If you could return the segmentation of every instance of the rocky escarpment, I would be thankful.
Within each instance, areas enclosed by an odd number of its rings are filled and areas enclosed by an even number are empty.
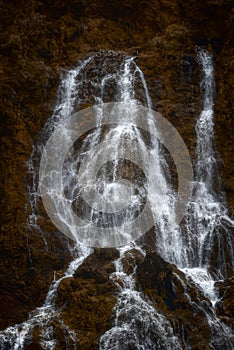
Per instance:
[[[144,258],[137,250],[131,249],[123,258],[124,271],[128,274],[132,274],[137,263],[135,275],[136,281],[136,290],[144,293],[146,300],[149,299],[159,313],[171,321],[174,326],[174,330],[183,345],[190,344],[191,349],[211,349],[211,331],[207,321],[207,312],[212,314],[211,302],[202,293],[197,290],[196,286],[192,281],[188,282],[184,274],[173,265],[166,262],[154,251],[148,252]],[[111,328],[114,317],[113,310],[118,294],[118,285],[122,281],[108,278],[116,270],[112,262],[119,257],[119,253],[115,248],[96,249],[75,273],[73,277],[66,278],[61,282],[58,290],[57,305],[61,318],[70,329],[75,329],[78,336],[78,345],[80,350],[91,349],[98,349],[99,338],[107,329]],[[217,305],[219,317],[231,325],[233,321],[233,310],[230,306],[233,281],[229,280],[223,283],[216,283],[220,291],[220,301]],[[54,323],[57,344],[56,349],[65,349],[64,334],[60,324]],[[25,349],[40,348],[35,331],[34,342],[28,345]],[[220,335],[216,333],[217,341]]]
[[[136,60],[146,77],[153,102],[153,108],[159,111],[177,128],[184,140],[193,160],[195,146],[194,129],[195,121],[200,112],[200,76],[195,45],[200,45],[210,50],[214,56],[216,81],[215,132],[216,146],[222,160],[222,177],[230,211],[234,204],[232,111],[233,97],[233,20],[232,1],[208,0],[202,3],[191,0],[186,2],[178,0],[148,1],[94,1],[76,0],[72,2],[22,0],[1,3],[2,24],[1,37],[1,87],[2,122],[1,131],[1,169],[2,173],[1,196],[2,230],[0,238],[1,248],[1,272],[0,325],[1,329],[26,319],[29,311],[42,304],[55,271],[61,273],[71,258],[67,248],[68,241],[57,232],[44,213],[40,223],[43,234],[34,229],[29,230],[25,228],[30,209],[27,191],[27,162],[32,151],[32,143],[36,142],[41,128],[52,113],[60,75],[63,70],[75,66],[78,61],[99,50],[111,50],[137,56]],[[64,281],[60,287],[58,299],[61,307],[66,302],[64,317],[70,325],[81,329],[79,335],[85,349],[96,346],[98,335],[111,324],[111,311],[115,302],[114,285],[107,280],[107,275],[112,272],[111,255],[105,261],[96,265],[96,253],[90,257],[74,278]],[[173,320],[178,309],[182,310],[177,327],[184,321],[186,325],[186,331],[192,338],[192,330],[185,321],[186,315],[197,314],[189,306],[181,286],[174,278],[175,267],[169,266],[153,255],[140,262],[137,273],[139,287]],[[231,317],[230,290],[229,281],[220,288],[222,301],[218,308],[218,314],[226,319]],[[207,346],[209,335],[202,316],[194,319],[194,326],[201,335],[200,341],[203,346]],[[82,311],[83,318],[78,326],[75,315]],[[90,343],[85,343],[85,334],[90,331]],[[175,293],[171,288],[172,281],[177,286]],[[94,307],[93,311],[88,308],[89,301]],[[163,267],[158,273],[156,266]],[[183,280],[183,276],[177,271],[178,276]],[[29,346],[36,349],[36,344]],[[203,344],[201,338],[207,339]]]
[[[189,344],[192,349],[211,349],[211,332],[207,320],[207,312],[212,314],[212,310],[211,303],[204,294],[198,291],[193,281],[188,282],[183,273],[174,266],[164,261],[156,252],[148,253],[143,262],[139,264],[136,273],[137,284],[139,289],[144,291],[158,310],[170,320],[174,326],[175,332],[179,337],[181,344]],[[214,335],[217,339],[214,341],[218,341],[219,334]]]

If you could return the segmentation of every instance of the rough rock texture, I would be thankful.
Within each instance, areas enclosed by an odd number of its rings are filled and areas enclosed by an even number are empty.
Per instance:
[[[218,291],[219,295],[219,301],[216,306],[217,310],[217,313],[224,322],[226,322],[231,325],[234,326],[234,302],[233,298],[234,290],[234,278],[231,278],[221,282],[216,282],[216,284],[215,285]]]
[[[116,1],[98,0],[91,1],[82,0],[66,1],[40,0],[13,0],[7,2],[1,1],[1,66],[0,70],[1,88],[1,170],[2,174],[1,199],[2,229],[0,239],[1,246],[0,277],[0,329],[26,319],[27,313],[42,303],[55,271],[63,270],[71,258],[67,248],[67,240],[57,232],[44,213],[41,220],[42,234],[35,230],[26,230],[25,224],[30,213],[27,191],[27,163],[32,150],[32,143],[36,141],[43,125],[52,113],[60,75],[63,70],[74,66],[91,52],[99,50],[114,50],[137,56],[137,63],[144,72],[153,101],[153,108],[159,111],[177,128],[184,140],[193,160],[195,147],[194,130],[195,121],[199,114],[201,101],[199,88],[200,76],[196,52],[196,44],[205,47],[214,54],[216,86],[215,127],[216,146],[222,160],[222,178],[231,214],[234,204],[233,159],[233,134],[232,130],[233,92],[233,24],[234,14],[231,0],[184,1],[180,0],[120,0]],[[64,280],[59,289],[59,301],[62,305],[67,300],[68,313],[64,312],[64,318],[71,326],[78,327],[81,340],[88,334],[91,342],[83,349],[94,349],[97,341],[95,337],[109,327],[111,311],[115,301],[113,286],[106,277],[113,269],[108,259],[101,263],[94,253],[72,280]],[[179,307],[181,318],[185,319],[191,311],[182,290],[176,290],[176,297],[170,286],[173,268],[167,266],[156,256],[161,271],[155,271],[148,257],[138,268],[139,285],[166,310],[171,318]],[[229,318],[231,307],[229,293],[225,292],[219,314]],[[194,321],[194,332],[206,336],[207,328],[202,317]],[[82,318],[77,325],[76,313],[82,313]],[[157,276],[157,284],[152,286],[153,276]],[[26,349],[41,348],[35,344]],[[187,331],[190,335],[192,331],[187,324]],[[144,281],[144,269],[148,277]],[[92,319],[92,313],[99,313]],[[90,302],[94,309],[90,311]]]
[[[168,320],[172,321],[174,325],[174,328],[182,341],[186,338],[192,349],[211,349],[209,344],[211,334],[208,326],[205,312],[210,308],[211,304],[201,293],[197,293],[195,286],[191,283],[187,282],[183,273],[174,266],[164,261],[156,252],[148,253],[141,264],[139,264],[136,273],[137,283],[139,290],[143,290],[156,307],[158,311],[166,316]]]
[[[90,350],[98,348],[98,342],[99,336],[103,334],[105,330],[111,328],[111,320],[112,310],[116,301],[116,288],[114,282],[110,280],[108,275],[114,271],[113,260],[117,259],[119,255],[118,250],[105,248],[96,251],[86,259],[82,266],[76,271],[73,278],[64,279],[59,286],[57,302],[57,306],[62,308],[62,318],[67,325],[72,329],[78,330],[79,348]],[[58,337],[58,343],[64,341],[62,337]],[[63,348],[62,343],[58,349]]]

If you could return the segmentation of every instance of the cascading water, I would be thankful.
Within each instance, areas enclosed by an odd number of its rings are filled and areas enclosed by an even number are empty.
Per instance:
[[[187,248],[186,250],[188,263],[186,271],[202,288],[209,295],[214,303],[217,299],[214,290],[214,284],[215,280],[225,278],[232,274],[234,265],[233,244],[233,238],[231,232],[234,226],[234,222],[229,218],[224,196],[218,186],[220,181],[217,166],[217,162],[213,148],[214,138],[214,100],[215,88],[212,56],[206,50],[199,50],[199,57],[202,69],[203,78],[201,84],[201,89],[203,93],[203,108],[196,125],[197,140],[195,173],[194,192],[193,202],[189,206],[189,214],[187,217]]]
[[[129,109],[134,109],[137,103],[134,99],[135,91],[134,87],[135,81],[139,81],[143,90],[143,102],[150,106],[151,102],[143,74],[135,63],[133,58],[125,59],[120,71],[115,67],[113,72],[108,72],[108,57],[104,66],[105,72],[99,81],[91,81],[86,80],[84,68],[95,58],[91,56],[77,68],[68,72],[60,85],[58,96],[58,101],[53,114],[42,130],[39,144],[33,147],[32,155],[28,164],[29,172],[32,176],[32,185],[29,189],[31,206],[31,212],[28,222],[28,226],[43,234],[38,223],[40,215],[38,208],[39,195],[36,182],[38,170],[38,160],[41,156],[44,144],[53,130],[82,104],[87,100],[87,91],[90,87],[92,91],[92,102],[104,103],[110,94],[106,92],[110,85],[116,84],[113,99],[118,101],[129,102]],[[54,349],[56,345],[53,322],[55,320],[59,323],[64,332],[67,345],[67,349],[76,348],[77,341],[75,333],[67,327],[59,317],[59,313],[56,309],[56,295],[58,286],[63,279],[71,276],[92,250],[81,245],[75,231],[72,233],[75,240],[75,248],[71,251],[75,257],[64,274],[59,280],[52,282],[44,303],[29,315],[28,321],[8,328],[0,334],[0,344],[2,349],[14,348],[16,350],[20,350],[32,340],[35,327],[40,327],[40,345],[45,349]],[[118,313],[129,314],[125,308],[124,298],[128,296],[127,300],[132,300],[136,308],[142,311],[142,323],[146,316],[151,324],[149,331],[143,330],[136,343],[139,349],[143,346],[146,337],[151,334],[151,348],[154,348],[153,341],[166,349],[173,348],[173,343],[178,342],[168,321],[154,309],[152,305],[143,298],[134,288],[134,277],[125,275],[127,281],[121,291],[117,307]],[[108,175],[109,169],[103,169],[100,187],[104,188],[101,199],[104,198],[111,205],[111,200],[115,197],[115,202],[122,199],[119,195],[124,193],[118,183],[118,159],[124,154],[125,138],[138,141],[138,146],[135,152],[140,152],[143,158],[147,148],[137,127],[126,125],[126,120],[122,120],[117,126],[113,126],[105,136],[106,142],[110,143],[115,154],[112,166],[112,175]],[[143,198],[147,190],[136,182],[129,193],[130,203],[121,227],[123,235],[127,235],[127,227],[124,222],[131,220],[134,210],[142,205]],[[63,175],[64,187],[68,198],[77,198],[77,188],[73,188],[76,183],[76,177],[73,170],[79,164],[80,158],[73,159],[69,165],[69,155],[68,155]],[[101,113],[98,121],[96,130],[85,138],[82,145],[81,155],[96,145],[101,135],[101,126],[102,117]],[[116,274],[120,273],[122,255],[131,248],[127,246],[124,251],[120,250],[121,256],[120,260],[116,261]],[[101,202],[96,203],[97,207],[102,205],[103,212],[109,209]],[[155,157],[157,162],[156,169],[160,171],[159,156]],[[65,212],[65,220],[70,220],[69,212]],[[93,210],[90,215],[91,219],[96,221]],[[137,313],[132,320],[136,327]],[[106,224],[104,218],[101,224]],[[162,182],[164,176],[161,174]],[[135,248],[141,250],[140,246]],[[110,59],[113,60],[110,52]],[[116,332],[112,332],[115,337]]]
[[[196,284],[213,303],[217,298],[213,287],[214,281],[209,272],[214,242],[218,245],[218,257],[227,264],[224,251],[227,247],[233,263],[233,253],[231,249],[229,227],[233,224],[227,215],[223,199],[213,185],[217,172],[213,143],[213,121],[214,83],[212,57],[205,51],[200,49],[199,54],[203,75],[201,86],[203,93],[203,109],[196,126],[197,140],[194,192],[193,202],[189,204],[185,230],[175,225],[173,232],[168,233],[166,226],[169,217],[174,217],[175,196],[167,174],[168,169],[157,136],[157,126],[148,120],[151,137],[147,142],[141,131],[130,123],[135,120],[126,119],[138,106],[137,98],[148,107],[152,105],[144,76],[132,57],[128,58],[121,54],[116,56],[111,52],[107,53],[103,65],[98,54],[92,55],[75,69],[69,71],[61,82],[58,94],[58,100],[53,114],[42,130],[39,144],[34,147],[29,163],[29,171],[32,176],[32,185],[29,189],[31,208],[28,225],[41,233],[46,245],[46,241],[38,222],[40,214],[38,207],[39,195],[36,181],[38,170],[38,160],[41,156],[45,143],[54,129],[73,113],[87,105],[98,103],[100,107],[96,128],[85,137],[81,145],[74,145],[65,159],[63,174],[63,184],[67,198],[71,204],[70,209],[63,210],[64,220],[68,220],[75,243],[71,251],[74,258],[64,275],[58,280],[52,282],[43,305],[30,313],[28,321],[8,328],[0,334],[0,345],[3,350],[22,350],[32,340],[35,327],[40,328],[40,342],[43,349],[56,349],[53,320],[57,322],[63,330],[67,349],[79,348],[76,333],[68,328],[60,318],[60,314],[56,307],[56,297],[58,286],[63,279],[72,276],[92,250],[80,244],[75,225],[70,220],[70,211],[74,209],[83,215],[87,220],[103,227],[110,226],[114,236],[122,235],[128,237],[130,223],[141,210],[147,194],[156,226],[157,249],[161,256],[184,271],[189,283]],[[148,298],[137,290],[135,276],[137,265],[133,254],[134,265],[131,273],[127,274],[124,267],[124,258],[134,250],[143,258],[146,254],[141,245],[134,242],[119,249],[120,256],[115,262],[116,271],[109,277],[114,281],[119,292],[117,302],[113,311],[114,319],[113,327],[100,337],[100,350],[121,350],[126,349],[125,339],[128,339],[128,346],[137,350],[164,349],[191,349],[184,339],[182,347],[179,337],[175,334],[173,326]],[[94,160],[99,159],[95,153],[100,140],[104,141],[106,148],[98,155],[104,164],[98,172],[98,179],[95,190],[96,196],[92,204],[92,211],[80,205],[82,194],[88,198],[93,184],[87,182],[81,193],[77,171],[88,151],[92,162],[86,162],[81,176],[88,179],[93,167]],[[200,304],[196,306],[205,314],[213,337],[210,348],[232,350],[232,341],[229,329],[219,322],[210,306],[205,311]],[[102,127],[102,105],[110,101],[127,103],[126,115],[119,118],[117,123],[106,128]],[[132,145],[131,153],[136,154],[143,160],[145,175],[141,172],[139,176],[135,176],[136,168],[127,162],[127,171],[124,162],[125,149],[128,144]],[[122,216],[117,217],[110,214],[117,209],[122,209],[122,201],[130,203]],[[217,278],[226,278],[228,267],[215,272]],[[96,244],[105,244],[105,230]],[[223,247],[221,235],[225,232],[227,245]],[[149,151],[153,160],[149,166],[146,155]],[[130,179],[133,185],[127,187],[125,181]],[[97,66],[90,78],[88,72]],[[217,341],[217,334],[221,335],[222,341]],[[105,162],[111,152],[111,161]],[[177,276],[183,286],[184,282]],[[223,230],[218,231],[221,225]]]
[[[91,249],[77,242],[71,252],[74,256],[74,260],[69,265],[63,277],[51,283],[48,293],[42,306],[37,308],[29,314],[28,320],[20,324],[8,328],[4,331],[0,333],[0,348],[3,350],[7,349],[21,350],[32,341],[34,328],[38,327],[40,335],[40,342],[43,349],[48,350],[53,350],[56,345],[56,340],[54,337],[54,329],[53,322],[55,319],[63,330],[66,344],[68,349],[72,346],[76,350],[77,340],[75,332],[67,327],[61,319],[59,313],[55,305],[57,293],[57,289],[61,281],[65,278],[71,277],[76,270],[82,263],[87,256],[91,253]],[[28,187],[31,210],[27,224],[28,229],[35,229],[41,234],[47,249],[47,242],[38,222],[40,215],[38,204],[40,197],[37,180],[38,176],[38,165],[43,149],[43,145],[52,131],[58,124],[72,113],[76,99],[77,87],[76,77],[84,68],[91,58],[89,58],[74,70],[68,71],[66,75],[61,82],[58,93],[58,101],[56,105],[52,116],[48,121],[42,131],[40,139],[38,144],[33,146],[33,150],[28,165],[28,172],[31,177],[31,187]]]
[[[133,248],[140,254],[145,255],[144,250],[135,243],[119,249],[120,256],[115,262],[116,270],[111,277],[115,282],[119,291],[118,300],[114,310],[115,318],[113,327],[104,334],[100,340],[100,350],[111,350],[124,349],[126,345],[124,340],[128,338],[128,346],[138,350],[145,349],[171,349],[180,348],[180,343],[171,326],[167,319],[159,313],[147,298],[141,293],[136,290],[134,279],[137,265],[133,268],[133,272],[129,275],[124,271],[123,260],[126,254],[130,252]],[[149,179],[146,186],[150,199],[151,205],[155,204],[156,200],[162,202],[164,195],[161,195],[161,191],[164,194],[168,189],[164,176],[159,153],[158,140],[153,137],[151,150],[155,164],[144,164],[144,169],[147,171]],[[123,140],[126,136],[131,139],[132,145],[136,139],[138,145],[137,152],[143,159],[147,159],[146,155],[148,151],[141,134],[137,129],[125,124],[125,120],[122,120],[123,124],[121,123],[107,134],[106,139],[109,144],[114,141],[115,153],[115,161],[113,169],[113,181],[115,181],[116,165],[124,152],[121,146],[125,146]],[[130,74],[131,65],[134,64],[135,68],[134,74],[139,74],[145,94],[145,100],[148,106],[152,106],[148,90],[143,74],[131,58],[125,62],[124,73],[119,79],[120,101],[129,101],[129,109],[134,109],[135,103],[134,98],[134,75]],[[132,210],[140,196],[132,192],[131,196]],[[131,210],[125,214],[126,223],[131,221]],[[150,127],[152,134],[157,135],[157,130],[155,126],[151,124]],[[161,185],[161,189],[157,194],[153,189],[157,188],[159,181]],[[127,228],[123,225],[123,232],[127,233]],[[157,218],[160,216],[157,209]],[[142,193],[137,185],[140,195]],[[163,215],[163,207],[160,214]]]
[[[203,98],[202,105],[202,111],[197,121],[196,127],[197,143],[196,149],[195,180],[193,184],[194,194],[192,200],[188,206],[188,213],[186,217],[186,227],[181,230],[179,227],[168,235],[163,229],[164,221],[160,222],[158,237],[158,248],[161,255],[167,260],[175,264],[181,268],[199,268],[199,270],[204,272],[209,269],[214,259],[214,250],[217,249],[217,266],[220,267],[214,270],[217,278],[226,278],[228,275],[228,268],[233,272],[234,261],[231,228],[234,224],[228,216],[224,195],[216,186],[220,181],[218,173],[216,156],[213,148],[214,136],[214,98],[215,88],[212,57],[206,50],[199,49],[199,59],[202,71],[202,76],[201,89]],[[195,272],[196,276],[200,274]]]
[[[164,219],[159,224],[159,231],[157,234],[158,248],[161,255],[168,261],[177,265],[185,274],[188,280],[195,284],[214,305],[218,299],[214,285],[217,280],[225,278],[233,274],[234,259],[233,252],[233,237],[231,233],[234,223],[229,217],[223,193],[214,186],[220,183],[215,154],[213,147],[214,137],[214,98],[215,90],[213,62],[211,54],[205,50],[199,48],[199,57],[202,73],[201,89],[203,98],[202,105],[202,111],[197,121],[196,127],[197,143],[196,149],[195,180],[193,185],[194,191],[193,201],[188,204],[188,212],[185,219],[185,228],[178,227],[168,235],[164,230]],[[213,336],[216,339],[211,342],[214,349],[231,349],[233,345],[233,340],[230,329],[221,323],[215,315],[214,311],[210,310],[207,317]],[[222,333],[222,337],[220,343],[217,339]]]
[[[131,255],[131,249],[133,249],[143,256],[146,254],[140,247],[132,245],[119,249],[120,253],[120,257],[115,262],[116,270],[111,277],[117,284],[119,291],[118,300],[114,310],[115,316],[114,326],[104,334],[100,340],[100,350],[117,350],[126,348],[126,338],[128,348],[133,348],[137,350],[150,349],[160,349],[171,350],[180,348],[180,343],[171,326],[167,319],[157,311],[150,301],[146,299],[144,295],[136,290],[135,283],[135,274],[137,266],[133,266],[133,271],[130,275],[124,271],[123,260],[127,253]]]
[[[234,226],[234,222],[229,218],[224,195],[220,189],[220,178],[218,172],[216,156],[214,150],[214,101],[215,91],[214,72],[212,55],[207,50],[199,49],[199,57],[203,78],[201,82],[201,90],[203,94],[202,111],[197,121],[196,126],[197,143],[196,150],[195,177],[193,202],[189,206],[189,213],[187,217],[187,238],[188,266],[182,270],[203,290],[205,295],[209,298],[214,305],[218,299],[214,286],[215,281],[226,278],[233,274],[234,266],[233,244],[234,242],[232,232]],[[208,318],[214,339],[211,343],[215,349],[223,348],[228,349],[234,347],[234,341],[230,330],[222,324],[213,314],[211,318]],[[220,342],[220,334],[223,338]]]
[[[171,186],[167,181],[165,173],[168,169],[157,142],[152,140],[154,156],[154,161],[148,173],[148,181],[147,185],[152,211],[155,221],[157,232],[156,240],[160,254],[167,260],[175,264],[185,272],[189,283],[195,283],[213,304],[218,300],[214,288],[214,282],[208,270],[208,265],[201,262],[193,261],[187,253],[189,249],[198,250],[199,257],[201,255],[196,242],[201,246],[203,245],[202,237],[210,230],[214,229],[214,226],[210,227],[206,223],[201,227],[195,224],[193,230],[197,228],[197,235],[194,241],[191,236],[194,231],[190,230],[185,236],[189,235],[189,240],[184,239],[182,230],[175,224],[174,232],[168,232],[166,225],[169,217],[173,216],[175,198]],[[181,347],[177,339],[173,335],[173,331],[169,327],[167,336],[168,342],[160,340],[158,344],[155,340],[156,334],[148,327],[136,326],[137,322],[148,320],[147,324],[153,324],[155,332],[159,331],[163,321],[163,315],[153,316],[151,305],[141,299],[141,295],[134,290],[134,271],[130,277],[125,274],[122,262],[124,254],[132,248],[128,247],[120,252],[120,257],[116,262],[116,273],[112,276],[121,280],[119,299],[115,308],[116,319],[113,328],[104,334],[101,339],[101,349],[124,349],[122,335],[132,341],[136,349],[171,349],[177,349]],[[203,76],[202,84],[204,95],[203,110],[198,120],[196,128],[198,141],[197,146],[197,158],[195,195],[193,199],[197,208],[193,214],[195,218],[198,215],[204,223],[204,218],[209,219],[210,211],[206,209],[215,206],[209,202],[214,191],[211,186],[214,176],[216,163],[212,146],[213,126],[213,103],[214,86],[213,69],[211,57],[206,51],[200,50],[199,57],[201,61]],[[212,335],[211,348],[216,349],[232,349],[233,341],[230,329],[220,322],[212,308],[204,309],[201,304],[196,305],[206,316]],[[216,214],[219,218],[225,216],[230,224],[224,204],[216,201]],[[197,187],[200,185],[207,188],[205,193],[197,192]],[[155,190],[160,182],[164,195],[160,197],[160,192]],[[209,170],[207,170],[205,161],[209,152],[210,158]],[[147,87],[145,82],[147,101],[151,107],[151,103]],[[212,250],[214,236],[213,235],[208,243]],[[154,135],[157,135],[157,128],[151,126]],[[205,196],[206,206],[200,207]],[[206,134],[201,132],[200,123],[205,130]],[[204,178],[204,169],[206,169],[208,176]],[[217,339],[221,333],[223,338],[221,341]],[[126,86],[131,86],[125,77]],[[137,314],[133,313],[134,308],[138,310]],[[159,208],[158,203],[160,203],[160,213],[158,212]],[[148,311],[145,315],[146,305]],[[155,322],[150,321],[151,316]],[[204,157],[200,156],[201,151]],[[161,328],[161,334],[164,334]]]
[[[190,218],[191,225],[188,224],[188,229],[197,235],[189,235],[191,249],[192,249],[193,263],[200,267],[209,267],[212,257],[212,253],[216,249],[218,252],[216,257],[217,261],[216,275],[220,278],[225,278],[229,275],[228,268],[233,273],[234,264],[233,245],[233,238],[230,233],[234,223],[228,216],[224,195],[220,190],[219,186],[220,178],[218,173],[216,156],[213,148],[214,138],[214,100],[215,88],[212,56],[206,50],[199,50],[199,56],[202,68],[203,78],[201,84],[201,89],[203,93],[203,109],[198,119],[196,126],[197,142],[196,155],[194,199],[191,208],[192,214]]]

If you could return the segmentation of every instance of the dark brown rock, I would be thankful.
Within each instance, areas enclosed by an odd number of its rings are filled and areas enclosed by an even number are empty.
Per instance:
[[[137,250],[136,249],[132,249],[125,253],[125,254],[121,261],[125,272],[128,274],[132,274],[135,270],[136,266],[138,266],[144,259],[143,255]]]
[[[65,278],[60,284],[58,290],[57,306],[62,308],[62,317],[64,321],[71,329],[75,329],[79,339],[79,349],[90,350],[98,348],[98,337],[105,332],[105,330],[111,327],[111,319],[112,311],[116,301],[116,287],[113,281],[109,280],[109,274],[114,271],[113,265],[112,261],[119,257],[119,252],[115,249],[97,249],[93,254],[88,257],[74,275],[74,278]],[[58,338],[58,342],[63,342],[62,333]]]
[[[89,256],[78,270],[74,273],[74,277],[76,278],[95,279],[96,283],[100,284],[108,282],[110,274],[115,271],[113,261],[119,257],[119,251],[113,248],[103,248],[101,249],[97,249],[93,254]]]
[[[216,282],[215,285],[218,291],[220,300],[218,302],[216,306],[218,316],[230,325],[234,326],[234,301],[233,297],[234,293],[234,278],[232,278],[222,281]]]
[[[172,270],[171,265],[167,263],[155,252],[153,253],[147,254],[143,262],[138,265],[136,273],[137,280],[143,289],[143,290],[150,289],[157,290],[157,294],[164,297],[162,298],[169,308],[174,309],[173,303],[176,296],[175,292],[173,291],[172,282],[171,277],[172,279]]]
[[[139,264],[136,273],[137,287],[147,295],[158,311],[166,316],[168,320],[172,321],[176,330],[176,334],[183,338],[185,336],[193,349],[200,349],[198,348],[210,349],[209,344],[211,335],[209,327],[207,323],[206,314],[211,306],[210,302],[206,299],[202,293],[198,291],[193,283],[188,283],[183,273],[174,266],[165,261],[155,252],[146,255],[144,261]]]

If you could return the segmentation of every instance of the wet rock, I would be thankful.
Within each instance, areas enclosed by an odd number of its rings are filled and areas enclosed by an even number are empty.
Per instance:
[[[173,290],[172,281],[172,272],[173,270],[170,264],[166,262],[155,252],[146,255],[145,259],[138,266],[136,272],[136,276],[138,284],[145,290],[149,289],[156,290],[158,295],[163,297],[165,303],[169,309],[174,309],[173,303],[176,297],[175,291]]]
[[[230,278],[233,276],[232,253],[232,248],[231,248],[234,244],[233,225],[232,227],[231,223],[221,218],[221,224],[215,228],[214,235],[212,252],[207,252],[205,258],[210,255],[210,271],[215,277],[221,272],[222,275]],[[225,251],[225,255],[221,256],[220,252]]]
[[[134,272],[135,272],[136,267],[142,262],[144,258],[142,254],[138,251],[135,249],[131,249],[126,253],[122,259],[122,262],[124,270],[127,274],[131,274]]]
[[[76,278],[95,279],[96,283],[101,284],[109,281],[109,275],[116,270],[114,266],[113,261],[119,257],[119,253],[117,249],[111,248],[104,248],[100,249],[96,249],[96,251],[87,258],[80,268],[74,273],[74,277]]]
[[[231,325],[234,325],[234,302],[233,298],[234,292],[234,278],[230,278],[223,281],[215,282],[215,286],[219,294],[219,298],[220,298],[217,304],[216,305],[216,309],[218,316],[222,319],[227,323]]]
[[[105,332],[105,330],[111,327],[111,317],[113,308],[116,302],[116,296],[117,294],[116,287],[113,281],[109,280],[109,274],[114,271],[113,265],[113,261],[119,257],[119,252],[115,249],[98,249],[86,259],[80,268],[75,272],[74,277],[64,279],[59,286],[58,291],[57,306],[62,309],[61,317],[70,328],[75,330],[79,339],[79,343],[80,349],[85,349],[90,350],[98,348],[98,337]],[[58,338],[58,342],[62,342],[62,332],[60,337]]]
[[[172,321],[176,330],[176,332],[181,338],[186,337],[191,346],[192,349],[199,349],[199,346],[205,349],[210,349],[209,344],[211,336],[209,326],[207,323],[206,312],[211,312],[211,304],[200,291],[199,292],[194,284],[187,281],[183,273],[177,269],[175,265],[170,264],[163,260],[155,251],[147,254],[142,262],[137,266],[136,275],[137,287],[147,295],[158,311],[166,316],[168,320]]]

